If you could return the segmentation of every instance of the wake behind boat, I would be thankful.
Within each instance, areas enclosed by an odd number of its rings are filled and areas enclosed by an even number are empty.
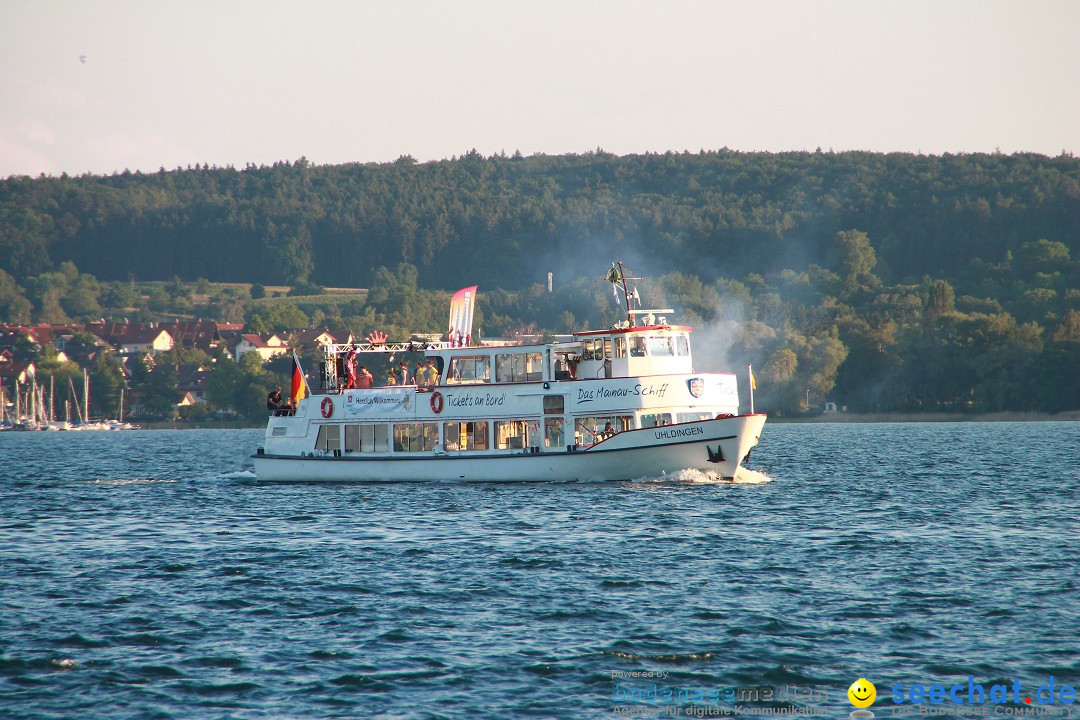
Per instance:
[[[574,333],[568,341],[512,346],[471,343],[471,310],[476,288],[460,291],[451,307],[450,340],[439,343],[327,345],[320,392],[296,398],[296,408],[276,411],[269,417],[263,445],[253,457],[256,475],[261,481],[600,481],[658,476],[690,468],[709,471],[731,480],[758,441],[767,416],[763,414],[741,414],[735,374],[694,372],[690,341],[692,328],[667,322],[672,310],[634,310],[620,262],[607,276],[626,297],[627,318],[608,329]],[[439,376],[413,384],[374,388],[340,389],[352,352],[394,352],[422,350]]]

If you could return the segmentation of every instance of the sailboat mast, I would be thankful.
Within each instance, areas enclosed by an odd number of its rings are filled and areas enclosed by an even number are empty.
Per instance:
[[[89,385],[89,376],[87,370],[83,369],[84,379],[84,408],[85,420],[88,424],[90,421],[90,408]]]
[[[74,389],[73,381],[69,378],[69,386],[71,390],[71,398],[74,403],[76,408],[77,414],[80,424],[84,422],[84,419],[82,409],[79,403],[78,404],[78,399]]]

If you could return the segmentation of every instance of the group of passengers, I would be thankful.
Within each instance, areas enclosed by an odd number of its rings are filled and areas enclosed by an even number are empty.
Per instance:
[[[291,398],[283,399],[280,386],[268,394],[267,403],[267,409],[270,410],[272,415],[277,416],[284,416],[293,415],[295,411]]]
[[[386,379],[386,385],[390,386],[415,385],[419,391],[427,391],[439,385],[439,373],[434,364],[433,360],[429,359],[425,362],[417,361],[414,365],[414,369],[410,372],[407,362],[402,361],[396,368],[391,367]]]
[[[391,366],[384,379],[382,386],[398,386],[415,385],[420,392],[427,391],[437,386],[440,377],[433,360],[429,359],[425,362],[417,361],[414,365],[414,369],[410,371],[408,363],[403,361],[396,366]],[[358,365],[356,349],[352,349],[344,360],[344,382],[338,386],[341,391],[348,389],[370,389],[377,385],[372,373],[364,365]]]

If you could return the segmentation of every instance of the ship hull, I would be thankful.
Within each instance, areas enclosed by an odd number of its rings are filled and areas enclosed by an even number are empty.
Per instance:
[[[440,451],[424,456],[330,454],[300,457],[263,452],[252,457],[259,481],[274,482],[414,482],[437,481],[482,482],[528,482],[615,481],[660,476],[686,469],[706,471],[726,479],[734,478],[743,460],[758,441],[766,419],[764,414],[736,416],[627,431],[591,446],[550,450],[542,448],[513,452],[467,453]]]

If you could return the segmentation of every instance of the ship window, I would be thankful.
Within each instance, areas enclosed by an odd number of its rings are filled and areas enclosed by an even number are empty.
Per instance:
[[[604,349],[604,359],[609,360],[612,358],[612,343],[610,339],[603,339]]]
[[[438,441],[438,423],[397,423],[393,425],[394,450],[400,452],[421,452],[433,450]]]
[[[362,424],[358,425],[345,425],[345,453],[359,453],[385,452],[387,448],[387,424]]]
[[[389,425],[384,423],[363,427],[367,428],[371,428],[372,432],[373,446],[373,452],[386,452],[389,448]],[[364,438],[365,444],[367,439],[366,434]],[[364,444],[365,452],[367,446]]]
[[[496,354],[495,358],[496,374],[496,382],[500,383],[507,382],[515,382],[538,381],[542,379],[542,353],[531,353]]]
[[[564,447],[565,442],[564,437],[564,421],[562,417],[549,417],[544,419],[545,447],[552,448],[559,448]]]
[[[495,359],[496,383],[510,382],[513,373],[512,362],[513,355],[500,354],[496,354]]]
[[[592,360],[594,357],[594,340],[586,340],[583,343],[582,360]]]
[[[601,440],[608,423],[611,423],[613,430],[618,433],[633,429],[632,416],[597,416],[595,417],[584,417],[575,419],[575,443],[581,445],[593,445]]]
[[[341,434],[339,425],[320,425],[316,441],[315,448],[317,450],[329,451],[340,450]]]
[[[444,382],[448,384],[459,383],[468,384],[490,382],[490,371],[489,358],[485,356],[459,356],[451,358],[448,371]]]
[[[630,355],[633,357],[645,357],[645,341],[643,337],[639,335],[635,335],[630,338]]]
[[[543,354],[536,352],[526,354],[526,367],[527,381],[533,382],[543,380]]]
[[[359,452],[361,448],[360,437],[360,426],[356,425],[345,425],[345,453],[352,453]]]
[[[677,421],[680,423],[701,421],[710,419],[713,417],[712,413],[706,412],[686,412],[684,413],[677,413]]]
[[[683,334],[677,335],[677,354],[680,356],[689,356],[689,344],[687,335]]]
[[[530,438],[538,434],[538,425],[537,421],[518,420],[494,421],[495,443],[496,449],[522,449],[530,446]],[[529,434],[532,429],[533,435]]]
[[[674,356],[674,343],[672,338],[661,336],[650,336],[648,340],[648,352],[650,356],[658,357],[670,356]]]
[[[672,424],[672,418],[670,413],[658,413],[654,414],[642,414],[642,427],[653,427]]]
[[[615,337],[614,352],[614,357],[618,358],[622,358],[626,357],[626,341],[624,337]]]
[[[565,399],[563,395],[549,395],[543,397],[543,407],[545,415],[556,414],[561,416],[564,412]]]
[[[455,451],[488,450],[488,422],[478,422],[444,423],[444,446],[447,451]]]
[[[287,435],[287,428],[283,426],[279,426],[272,429],[272,436],[276,437],[283,436]]]

